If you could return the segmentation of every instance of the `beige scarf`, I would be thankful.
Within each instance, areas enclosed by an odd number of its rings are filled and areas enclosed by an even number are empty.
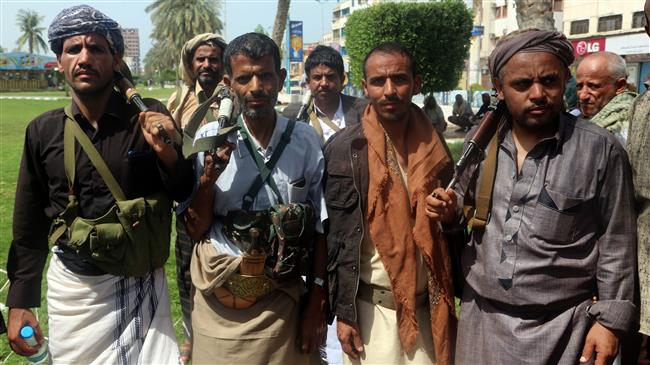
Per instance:
[[[439,184],[438,175],[451,161],[427,117],[417,106],[412,105],[409,113],[406,140],[408,148],[407,185],[402,182],[398,166],[391,143],[377,117],[375,110],[369,104],[362,119],[364,134],[368,141],[368,161],[370,174],[369,178],[367,216],[369,223],[370,234],[390,279],[396,303],[398,331],[403,350],[410,353],[416,343],[418,327],[415,311],[416,295],[416,248],[420,251],[427,269],[432,331],[437,364],[452,364],[457,321],[454,312],[453,288],[451,278],[451,268],[446,243],[437,223],[430,220],[425,213],[425,199]]]

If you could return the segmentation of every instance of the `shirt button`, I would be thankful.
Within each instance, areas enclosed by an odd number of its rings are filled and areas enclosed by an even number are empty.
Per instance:
[[[513,205],[513,212],[517,213],[520,209],[519,206],[515,205],[514,207]]]
[[[358,154],[357,153],[353,153],[352,156],[353,158],[357,158],[358,156]]]
[[[356,271],[356,266],[352,266],[352,270],[355,271]]]
[[[508,242],[512,241],[512,236],[510,235],[506,235],[505,238],[506,241]]]
[[[357,232],[360,232],[361,230],[360,226],[356,226],[355,229]]]

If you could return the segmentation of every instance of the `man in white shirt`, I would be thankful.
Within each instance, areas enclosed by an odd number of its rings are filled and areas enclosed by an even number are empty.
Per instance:
[[[319,45],[311,53],[305,63],[305,71],[308,85],[312,98],[308,105],[306,119],[314,128],[323,141],[327,141],[335,133],[349,125],[359,123],[362,117],[367,102],[365,100],[342,94],[343,85],[345,80],[345,75],[342,57],[337,51],[330,47]],[[284,116],[291,119],[296,119],[301,105],[296,103],[288,106],[283,112]]]

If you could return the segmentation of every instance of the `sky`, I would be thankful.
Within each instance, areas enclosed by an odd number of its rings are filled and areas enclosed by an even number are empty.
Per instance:
[[[16,15],[20,9],[33,10],[45,17],[41,24],[45,29],[42,35],[47,43],[47,28],[57,14],[62,10],[68,7],[80,4],[86,4],[98,9],[116,21],[124,28],[139,28],[141,59],[152,46],[152,41],[149,37],[153,29],[149,14],[145,13],[145,8],[154,1],[134,0],[86,0],[72,1],[50,0],[0,0],[0,44],[7,52],[16,49],[16,41],[20,35],[19,29],[16,25]],[[237,36],[254,30],[259,23],[271,34],[277,6],[277,0],[222,0],[221,17],[225,24],[224,36],[228,42]],[[322,34],[331,31],[332,10],[338,3],[334,0],[291,0],[289,19],[303,21],[304,43],[314,42],[322,38]],[[47,55],[53,56],[52,52],[48,50]]]

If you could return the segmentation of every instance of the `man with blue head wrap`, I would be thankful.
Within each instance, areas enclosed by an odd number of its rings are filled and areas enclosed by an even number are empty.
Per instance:
[[[183,159],[179,148],[180,136],[164,106],[155,100],[144,99],[149,111],[141,112],[114,89],[115,73],[122,61],[124,42],[117,23],[92,7],[82,5],[66,9],[56,16],[48,31],[51,49],[56,53],[59,68],[71,90],[72,101],[69,106],[44,113],[33,120],[27,128],[16,193],[13,226],[13,237],[7,267],[11,284],[7,299],[9,309],[8,336],[12,349],[20,355],[31,356],[40,346],[29,346],[19,335],[20,328],[28,324],[35,329],[37,340],[42,347],[43,338],[38,321],[29,308],[40,306],[42,275],[51,242],[53,254],[47,274],[47,293],[49,336],[48,350],[53,363],[175,363],[179,357],[171,321],[167,284],[162,266],[168,255],[169,239],[151,239],[147,237],[168,237],[171,223],[171,199],[184,200],[192,190],[192,164]],[[138,213],[124,203],[135,204],[143,200],[150,204],[140,218],[129,224],[126,215]],[[91,221],[92,233],[79,240],[79,224]],[[171,136],[171,143],[164,143],[161,130]],[[117,210],[118,224],[107,226]],[[161,208],[159,213],[151,213],[150,206]],[[152,218],[160,218],[161,224],[150,224]],[[147,251],[130,247],[146,246]]]

